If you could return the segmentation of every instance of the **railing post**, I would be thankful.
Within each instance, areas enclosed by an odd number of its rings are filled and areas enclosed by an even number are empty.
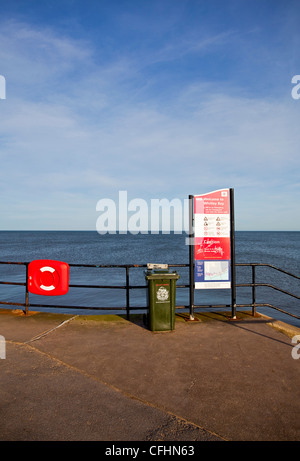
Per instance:
[[[255,300],[256,295],[255,290],[255,267],[256,267],[253,263],[252,268],[252,316],[255,316],[256,312],[255,304],[256,298]]]
[[[26,263],[26,275],[25,296],[25,315],[29,314],[28,313],[29,301],[28,282],[28,263]]]
[[[126,266],[126,314],[127,320],[129,320],[130,310],[130,303],[129,286],[129,268],[130,267]]]

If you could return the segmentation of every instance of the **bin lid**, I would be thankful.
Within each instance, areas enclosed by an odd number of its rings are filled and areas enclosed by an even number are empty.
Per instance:
[[[180,278],[180,275],[176,272],[175,271],[171,273],[167,271],[154,271],[154,273],[150,272],[152,271],[148,271],[144,274],[146,275],[146,280],[163,280],[176,279],[176,280]]]

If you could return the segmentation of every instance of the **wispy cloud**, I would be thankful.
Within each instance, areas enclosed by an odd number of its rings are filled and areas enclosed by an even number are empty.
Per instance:
[[[299,109],[291,97],[287,82],[287,97],[250,95],[234,80],[215,83],[200,74],[198,79],[184,79],[168,86],[160,74],[148,68],[156,62],[167,63],[191,54],[200,57],[233,39],[233,32],[207,35],[197,40],[187,33],[184,40],[164,40],[141,59],[142,46],[138,51],[101,60],[95,43],[85,39],[75,39],[49,28],[35,27],[29,24],[11,21],[3,24],[0,35],[0,61],[6,71],[7,87],[7,100],[0,102],[1,122],[0,134],[1,184],[2,204],[2,227],[42,222],[51,228],[56,226],[55,211],[65,209],[65,214],[60,211],[61,226],[82,228],[82,220],[74,216],[74,209],[85,218],[84,228],[94,228],[96,220],[95,207],[98,200],[105,197],[116,197],[119,190],[127,190],[132,197],[185,197],[190,193],[200,193],[219,187],[236,187],[238,203],[251,203],[252,189],[263,191],[265,199],[258,204],[266,211],[272,201],[273,191],[268,198],[268,191],[280,188],[284,182],[297,189],[298,180],[295,173],[300,167],[297,149],[299,144],[298,117]],[[163,86],[159,95],[154,90],[162,82]],[[245,210],[245,224],[249,219]]]

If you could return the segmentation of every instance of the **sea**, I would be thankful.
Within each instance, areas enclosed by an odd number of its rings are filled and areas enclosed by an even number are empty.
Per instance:
[[[152,234],[106,234],[102,235],[95,231],[0,231],[0,262],[29,262],[40,259],[51,259],[79,265],[144,265],[148,263],[165,264],[189,264],[189,246],[186,241],[187,237],[186,233]],[[235,255],[236,263],[267,263],[300,277],[300,232],[270,231],[235,231]],[[126,298],[126,289],[71,287],[66,295],[60,296],[41,296],[29,293],[29,302],[36,305],[43,304],[49,307],[36,306],[29,309],[36,311],[91,315],[112,313],[125,314]],[[125,268],[79,267],[70,266],[70,284],[86,285],[125,286],[126,272]],[[300,317],[300,301],[288,294],[284,294],[273,288],[264,286],[256,288],[256,303],[267,303]],[[256,268],[256,282],[275,286],[300,297],[299,279],[289,276],[269,267],[261,266]],[[147,292],[145,276],[145,267],[134,267],[129,270],[130,286],[138,286],[144,288],[130,289],[130,307],[139,309],[130,312],[147,312]],[[216,306],[231,304],[231,289],[199,289],[194,291],[194,304]],[[189,284],[189,267],[169,267],[180,275],[176,292],[176,306],[189,306],[189,288],[179,286]],[[26,279],[26,269],[24,265],[0,264],[0,281],[24,283]],[[25,286],[0,284],[0,302],[25,303]],[[300,327],[300,320],[268,307],[258,307],[257,311],[284,322]],[[236,304],[252,303],[252,290],[248,287],[236,287]],[[251,267],[236,266],[236,284],[251,283]],[[0,309],[18,309],[15,305],[0,304]],[[207,308],[203,310],[223,310],[216,308]]]

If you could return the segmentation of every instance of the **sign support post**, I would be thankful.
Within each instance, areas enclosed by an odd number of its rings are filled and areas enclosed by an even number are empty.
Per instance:
[[[234,211],[234,189],[230,187],[230,235],[231,257],[231,303],[232,315],[232,319],[236,319],[236,284],[235,261],[235,234]]]
[[[194,217],[193,219],[194,213],[194,209],[193,205],[194,199],[193,195],[189,195],[189,263],[190,293],[189,299],[190,315],[190,320],[194,320]]]

